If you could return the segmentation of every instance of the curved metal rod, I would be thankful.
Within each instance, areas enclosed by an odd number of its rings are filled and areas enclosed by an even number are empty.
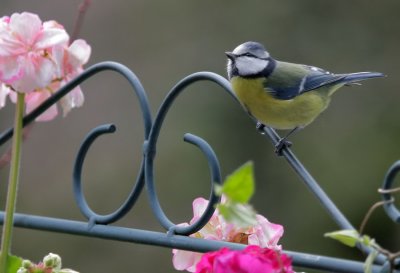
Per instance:
[[[209,164],[212,180],[212,189],[210,195],[208,204],[204,212],[200,218],[194,223],[188,226],[172,226],[169,231],[172,233],[177,234],[187,235],[192,234],[198,231],[207,224],[210,219],[214,213],[215,209],[215,205],[221,201],[221,197],[216,195],[214,190],[215,184],[222,185],[222,180],[220,170],[220,165],[216,155],[209,144],[204,140],[197,136],[188,133],[184,135],[184,141],[196,146],[201,150],[206,157]]]
[[[153,166],[156,149],[156,145],[161,127],[168,111],[176,98],[186,87],[195,82],[205,80],[214,82],[224,88],[224,90],[234,97],[231,91],[229,82],[224,78],[217,74],[209,72],[198,72],[188,76],[175,85],[168,94],[158,110],[153,126],[148,139],[144,144],[145,162],[145,173],[147,190],[149,197],[150,205],[155,215],[162,226],[171,233],[183,235],[189,235],[199,230],[208,222],[215,210],[214,205],[218,199],[214,195],[213,185],[211,191],[209,204],[199,221],[188,227],[184,227],[178,226],[168,219],[161,207],[155,188],[154,181]],[[206,156],[208,161],[212,176],[219,175],[212,178],[212,185],[221,180],[220,175],[220,168],[216,157],[210,146],[205,141],[198,137],[191,135],[186,135],[186,140],[199,147]]]
[[[177,225],[170,221],[163,211],[160,204],[157,196],[152,178],[149,181],[147,176],[146,179],[146,184],[151,206],[156,217],[164,228],[168,230],[169,235],[177,234],[182,235],[189,235],[198,231],[208,223],[215,211],[215,205],[219,202],[221,198],[215,194],[215,184],[221,184],[222,182],[220,171],[220,166],[217,157],[209,144],[204,140],[197,136],[190,134],[185,134],[184,139],[185,141],[198,147],[203,153],[207,159],[211,175],[211,190],[207,207],[200,218],[194,223],[188,226]],[[144,165],[151,167],[151,174],[153,169],[153,162]]]
[[[87,223],[83,222],[63,219],[16,213],[14,225],[18,227],[76,235],[99,238],[110,240],[150,245],[200,252],[205,252],[214,251],[224,247],[240,250],[246,247],[246,245],[221,241],[208,240],[176,235],[170,236],[164,233],[123,227],[113,226],[97,225],[90,229],[87,228]],[[292,257],[293,265],[305,268],[310,268],[327,272],[350,273],[364,273],[364,263],[362,262],[342,259],[325,256],[289,251],[283,251],[287,254]],[[372,273],[380,273],[384,272],[385,266],[372,265]],[[0,225],[4,220],[4,212],[0,212]],[[394,273],[400,273],[397,269]]]
[[[145,130],[145,139],[146,139],[151,129],[152,123],[151,113],[146,93],[142,85],[137,77],[130,69],[123,65],[115,62],[108,61],[99,63],[92,66],[83,71],[80,75],[66,84],[29,114],[24,117],[23,122],[24,127],[33,121],[44,112],[63,97],[77,86],[92,76],[100,72],[108,70],[114,71],[122,75],[130,83],[137,95],[142,112]],[[10,139],[13,134],[13,128],[9,128],[0,135],[0,146]]]
[[[349,221],[337,207],[334,203],[323,190],[312,176],[307,170],[301,163],[293,153],[290,148],[284,146],[282,153],[284,157],[310,190],[320,202],[332,218],[337,224],[340,228],[345,229],[355,229]],[[263,127],[263,135],[269,138],[274,146],[276,145],[280,139],[280,136],[276,132],[276,131],[269,127]],[[255,122],[257,121],[253,118]]]
[[[205,80],[217,83],[235,99],[228,81],[223,77],[211,72],[203,72],[195,73],[183,79],[170,91],[159,110],[153,126],[146,94],[139,80],[128,68],[120,64],[112,62],[103,62],[90,67],[75,79],[68,83],[37,108],[25,117],[23,121],[24,126],[31,122],[75,87],[93,75],[105,70],[112,70],[121,74],[130,82],[136,93],[142,110],[145,130],[144,157],[136,185],[127,201],[115,212],[108,215],[99,215],[92,211],[86,202],[82,192],[77,194],[83,204],[82,206],[85,216],[89,218],[91,224],[103,221],[108,223],[122,217],[134,204],[135,198],[130,199],[132,195],[139,195],[143,187],[145,176],[152,209],[162,226],[170,231],[169,236],[173,233],[187,235],[195,232],[203,227],[213,214],[214,210],[213,203],[218,202],[218,198],[212,196],[213,190],[210,195],[211,202],[202,216],[200,220],[188,227],[179,227],[172,223],[165,215],[159,203],[154,185],[153,170],[153,163],[156,150],[156,144],[162,124],[170,107],[178,95],[189,85],[198,81]],[[300,162],[289,149],[284,149],[283,154],[285,158],[341,228],[353,228],[347,218],[342,214]],[[212,182],[221,181],[218,161],[210,146],[201,138],[191,135],[186,135],[186,140],[200,148],[207,158],[211,170]],[[88,135],[77,158],[77,173],[81,173],[85,155],[93,142],[99,135],[112,131],[112,126],[107,128],[97,128]],[[400,163],[396,162],[388,172],[384,182],[384,188],[390,188],[396,175],[400,168]],[[269,127],[265,127],[264,131],[274,144],[280,139],[277,133]],[[0,134],[0,146],[13,136],[13,129],[11,128]],[[165,238],[173,248],[185,248],[185,246],[179,246],[173,243],[177,236]],[[388,214],[392,214],[398,223],[400,212],[393,206]],[[381,254],[375,261],[382,264],[387,261]],[[73,233],[75,232],[68,231],[63,224],[56,230]],[[34,228],[32,222],[22,221],[26,227]],[[85,232],[104,227],[102,226],[95,226],[90,229],[86,226]],[[383,199],[390,197],[389,193],[384,193]],[[96,235],[98,237],[102,237],[101,233]],[[41,225],[41,229],[47,228]],[[75,187],[81,188],[80,184]],[[197,247],[192,250],[199,250]],[[191,238],[186,238],[191,242]],[[299,265],[304,264],[302,261]]]
[[[100,72],[109,70],[114,71],[122,75],[130,84],[134,90],[138,99],[141,108],[144,125],[144,139],[148,138],[152,125],[152,120],[151,113],[146,93],[141,83],[134,73],[130,69],[123,65],[115,62],[101,62],[88,68],[75,78],[62,87],[48,99],[45,101],[29,114],[24,117],[23,124],[25,126],[35,120],[35,119],[77,86],[92,76]],[[112,125],[107,128],[101,126],[96,128],[88,135],[81,148],[76,159],[74,172],[73,176],[74,180],[74,187],[75,197],[82,212],[89,220],[91,224],[99,223],[106,224],[116,221],[125,215],[132,207],[135,203],[143,188],[144,184],[144,165],[142,161],[135,185],[129,196],[121,207],[109,215],[98,215],[91,210],[85,200],[83,194],[80,189],[82,165],[86,154],[91,144],[99,135],[115,131],[115,126]],[[0,146],[13,136],[13,128],[10,128],[0,135]]]
[[[282,152],[283,156],[299,176],[308,188],[315,196],[323,206],[331,217],[341,229],[355,229],[348,219],[345,216],[337,207],[335,204],[328,196],[313,177],[294,154],[289,147],[285,147]],[[276,145],[280,139],[280,137],[275,130],[269,127],[263,127],[263,134],[270,139],[273,145]],[[376,257],[375,262],[383,264],[388,260],[385,256],[380,254]],[[358,248],[365,253],[369,253],[373,249],[365,247],[361,245],[357,245]]]
[[[399,209],[397,209],[394,202],[388,202],[393,198],[391,194],[386,192],[387,193],[382,193],[382,197],[384,201],[388,201],[384,206],[385,211],[389,218],[391,218],[394,222],[399,223],[400,223],[400,213]],[[391,189],[395,178],[397,174],[400,170],[400,160],[394,163],[389,169],[384,179],[383,185],[382,188],[383,190],[387,190]]]
[[[120,219],[132,208],[140,194],[144,184],[144,169],[142,163],[140,170],[135,186],[132,190],[124,203],[118,209],[111,213],[106,215],[101,215],[94,212],[89,206],[83,193],[81,179],[83,164],[87,153],[90,147],[98,137],[104,134],[114,133],[116,129],[115,125],[111,124],[105,124],[107,125],[102,125],[95,128],[87,135],[80,148],[75,161],[73,176],[73,184],[74,196],[77,204],[83,215],[89,220],[90,226],[97,224],[110,224]]]

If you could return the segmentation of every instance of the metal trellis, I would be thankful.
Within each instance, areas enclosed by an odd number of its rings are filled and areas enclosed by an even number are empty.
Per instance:
[[[152,245],[201,252],[213,251],[223,247],[234,249],[243,249],[245,245],[234,243],[193,238],[188,236],[198,231],[208,222],[215,210],[215,206],[221,199],[214,194],[214,186],[222,181],[218,159],[209,144],[200,137],[190,134],[184,136],[185,141],[196,146],[205,156],[209,165],[211,181],[210,202],[202,217],[192,225],[184,227],[178,226],[170,221],[162,209],[157,196],[153,175],[153,161],[155,157],[158,137],[164,120],[175,99],[190,85],[200,81],[211,81],[218,85],[234,99],[230,84],[224,77],[210,72],[200,72],[192,74],[183,79],[174,86],[161,105],[153,122],[146,92],[136,75],[124,65],[113,62],[103,62],[91,66],[75,79],[69,82],[36,109],[26,116],[23,121],[25,127],[79,84],[98,73],[107,70],[112,70],[122,75],[130,83],[140,103],[144,127],[143,159],[134,185],[131,192],[123,204],[113,212],[107,215],[100,215],[92,210],[86,200],[81,187],[81,175],[85,157],[92,143],[101,135],[114,132],[116,128],[111,124],[101,125],[92,130],[83,141],[76,158],[73,174],[73,186],[76,202],[83,215],[87,218],[87,222],[16,213],[13,225],[19,227],[63,233],[121,241]],[[326,194],[289,148],[285,147],[282,151],[282,155],[336,223],[340,229],[355,229],[352,225]],[[138,229],[107,225],[122,218],[131,210],[142,191],[145,185],[152,210],[161,225],[167,231],[165,233]],[[291,251],[285,251],[292,259],[295,266],[334,272],[361,273],[365,271],[362,262]],[[382,188],[391,189],[395,176],[400,169],[400,161],[396,161],[386,174]],[[395,222],[400,223],[400,212],[393,202],[385,205],[385,210],[388,216]],[[389,267],[385,256],[381,255],[376,258],[373,268],[373,273],[384,272]],[[271,140],[274,145],[281,139],[274,130],[268,127],[263,127],[263,135]],[[0,146],[8,141],[13,135],[13,127],[0,134]],[[389,200],[393,197],[386,192],[381,194],[384,200]],[[4,222],[4,212],[0,212],[0,223]],[[371,249],[359,247],[363,252],[368,253]],[[395,264],[400,267],[400,260]]]

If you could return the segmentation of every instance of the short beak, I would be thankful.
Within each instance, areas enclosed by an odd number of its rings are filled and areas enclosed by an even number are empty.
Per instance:
[[[231,60],[233,61],[235,58],[236,57],[235,54],[234,54],[231,52],[225,52],[226,56]]]

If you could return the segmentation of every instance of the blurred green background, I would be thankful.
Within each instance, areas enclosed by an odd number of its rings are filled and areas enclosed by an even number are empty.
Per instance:
[[[400,157],[400,94],[398,89],[400,72],[400,4],[399,0],[343,1],[304,0],[232,1],[210,1],[92,0],[79,37],[86,39],[93,49],[90,64],[110,59],[125,64],[137,74],[145,88],[154,114],[170,88],[183,77],[194,72],[207,70],[225,75],[226,58],[223,51],[231,50],[243,41],[254,40],[263,43],[276,59],[315,65],[334,72],[378,71],[388,74],[387,78],[368,81],[361,86],[344,88],[336,94],[329,109],[307,128],[293,137],[293,150],[331,198],[354,225],[358,226],[369,207],[380,198],[377,191],[389,166]],[[183,133],[189,132],[199,135],[210,143],[218,155],[224,177],[249,159],[254,161],[257,189],[253,202],[256,209],[271,221],[285,226],[285,234],[281,241],[284,249],[363,260],[361,254],[322,236],[326,232],[336,230],[337,226],[284,160],[276,156],[269,141],[256,132],[254,124],[237,104],[214,84],[202,82],[190,87],[176,102],[167,117],[160,136],[156,161],[156,183],[162,206],[173,221],[184,222],[192,218],[191,203],[196,196],[208,197],[209,179],[207,163],[198,150],[182,141]],[[84,220],[73,200],[71,178],[73,162],[81,141],[89,130],[99,124],[113,122],[119,127],[116,134],[100,138],[90,151],[84,167],[84,190],[91,207],[101,213],[111,212],[121,204],[133,185],[140,162],[143,133],[141,115],[137,101],[127,83],[118,75],[108,72],[90,79],[82,85],[86,98],[85,106],[72,112],[65,119],[60,117],[54,122],[36,124],[23,147],[23,158],[17,211],[26,213]],[[38,231],[15,229],[12,252],[37,261],[50,251],[62,255],[65,266],[84,272],[174,272],[169,249]],[[15,12],[29,11],[39,14],[42,20],[56,19],[71,33],[80,0],[1,0],[0,15],[9,15]],[[400,250],[400,230],[380,209],[372,216],[366,231],[388,249]],[[147,197],[144,193],[135,208],[116,225],[164,232],[149,209]],[[14,104],[9,103],[0,113],[0,131],[12,125]],[[3,208],[8,174],[8,168],[0,170],[0,200]],[[8,147],[1,147],[3,153]]]

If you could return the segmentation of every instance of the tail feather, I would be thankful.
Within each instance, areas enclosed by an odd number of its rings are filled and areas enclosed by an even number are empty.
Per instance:
[[[361,81],[374,78],[384,77],[385,75],[381,73],[377,72],[356,72],[358,73],[343,74],[344,77],[340,80],[342,83],[349,84],[355,84]]]

